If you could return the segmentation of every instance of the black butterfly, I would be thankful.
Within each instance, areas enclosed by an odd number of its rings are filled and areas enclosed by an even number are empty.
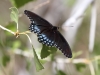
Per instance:
[[[70,48],[69,45],[65,39],[58,30],[58,27],[54,26],[47,21],[36,14],[30,11],[26,10],[24,12],[29,18],[31,22],[29,29],[30,31],[36,33],[38,37],[38,40],[39,42],[48,46],[55,47],[62,51],[62,54],[63,52],[65,56],[69,58],[73,57],[72,56],[72,53]]]

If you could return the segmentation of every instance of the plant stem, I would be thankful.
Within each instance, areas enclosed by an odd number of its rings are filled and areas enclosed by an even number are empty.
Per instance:
[[[0,24],[0,28],[2,28],[2,29],[7,31],[13,34],[14,34],[16,33],[6,28],[1,25]]]

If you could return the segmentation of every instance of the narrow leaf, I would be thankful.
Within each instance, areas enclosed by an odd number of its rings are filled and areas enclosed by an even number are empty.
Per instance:
[[[43,69],[44,69],[44,68],[40,62],[37,55],[33,46],[34,45],[32,45],[34,56],[34,60],[37,72],[38,71],[39,71]]]

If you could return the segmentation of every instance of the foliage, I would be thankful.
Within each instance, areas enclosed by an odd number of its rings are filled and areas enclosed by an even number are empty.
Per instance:
[[[66,75],[63,71],[59,70],[57,70],[57,74],[55,75]]]
[[[10,57],[8,55],[4,55],[2,58],[2,62],[3,66],[7,66],[7,64],[10,60]]]
[[[34,59],[36,67],[37,72],[38,71],[42,69],[44,69],[44,68],[40,62],[36,53],[34,49],[33,44],[32,46],[34,54]]]
[[[19,8],[27,3],[31,1],[34,1],[32,0],[20,0],[22,1],[18,0],[10,0],[10,1],[12,4],[14,6],[18,8]]]
[[[11,32],[17,37],[19,37],[20,34],[25,34],[28,38],[32,46],[34,55],[34,60],[36,68],[37,72],[38,71],[44,68],[40,62],[34,48],[31,41],[30,37],[24,32],[20,33],[18,29],[18,15],[19,13],[17,8],[16,7],[12,7],[10,8],[11,10],[11,15],[10,13],[11,20],[15,22],[17,26],[17,31],[13,32],[11,29],[10,32]],[[52,53],[53,55],[54,51],[55,53],[57,49],[52,47],[44,46],[43,44],[43,47],[41,51],[41,58],[44,58],[48,56]],[[19,47],[20,47],[21,43],[20,41],[13,41],[15,42],[10,42],[13,44],[9,44],[13,46],[12,48],[13,50]],[[13,25],[11,22],[12,26],[8,26],[7,28],[12,28],[13,26]],[[9,30],[3,27],[5,29],[8,31],[9,31]],[[5,62],[6,60],[3,61]],[[2,58],[4,59],[6,58]],[[14,29],[14,28],[13,27],[13,29]]]
[[[45,58],[51,54],[55,53],[57,50],[57,48],[53,47],[49,47],[45,45],[43,45],[41,52],[41,57],[42,59]]]

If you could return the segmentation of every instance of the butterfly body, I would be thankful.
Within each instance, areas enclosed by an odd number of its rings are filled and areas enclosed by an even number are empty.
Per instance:
[[[36,33],[38,38],[38,41],[41,43],[51,47],[55,47],[62,51],[62,54],[63,52],[65,56],[69,58],[73,57],[72,56],[72,53],[70,48],[66,40],[65,39],[58,30],[58,27],[54,26],[47,21],[36,14],[30,11],[26,10],[24,11],[25,13],[29,18],[31,22],[30,27],[29,25],[29,30],[32,32]]]

